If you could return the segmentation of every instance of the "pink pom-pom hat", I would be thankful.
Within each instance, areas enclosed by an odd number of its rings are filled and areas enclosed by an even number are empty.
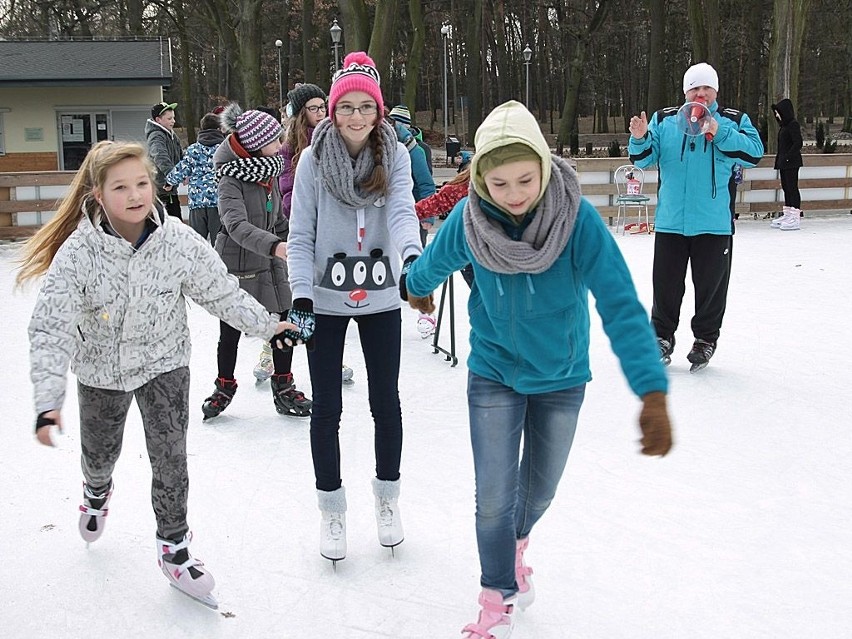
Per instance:
[[[378,111],[380,115],[384,113],[384,105],[380,85],[380,76],[373,60],[364,51],[356,51],[348,54],[344,59],[343,68],[336,73],[333,79],[328,98],[329,114],[333,118],[337,101],[347,93],[355,91],[361,91],[370,95],[377,103]]]

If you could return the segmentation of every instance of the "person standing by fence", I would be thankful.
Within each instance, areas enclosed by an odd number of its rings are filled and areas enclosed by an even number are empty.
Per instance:
[[[798,178],[799,168],[803,166],[801,151],[803,142],[800,125],[796,119],[794,107],[789,99],[785,98],[772,106],[774,115],[779,124],[777,151],[774,166],[779,172],[781,185],[784,195],[783,216],[772,221],[770,226],[784,230],[800,230],[801,204],[801,197],[798,185]]]

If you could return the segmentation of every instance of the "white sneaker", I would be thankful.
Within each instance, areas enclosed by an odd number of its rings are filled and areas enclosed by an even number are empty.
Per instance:
[[[376,478],[372,480],[375,499],[375,514],[377,523],[378,539],[381,546],[392,548],[402,543],[404,535],[398,503],[400,488],[400,480],[392,481],[380,480]]]
[[[417,329],[422,339],[427,339],[434,334],[437,323],[433,315],[421,313],[419,316],[417,323]]]

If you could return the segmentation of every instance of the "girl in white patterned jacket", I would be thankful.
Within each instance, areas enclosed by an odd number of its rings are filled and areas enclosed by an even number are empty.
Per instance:
[[[188,485],[186,450],[190,346],[185,296],[247,334],[268,339],[294,325],[281,321],[240,288],[211,246],[189,227],[164,214],[159,202],[155,206],[153,172],[143,147],[137,144],[100,142],[88,153],[56,215],[26,244],[17,284],[45,275],[29,327],[31,347],[31,377],[35,392],[36,436],[40,443],[52,446],[52,426],[60,428],[68,365],[77,376],[84,495],[78,527],[87,544],[101,537],[113,488],[112,475],[121,447],[124,426],[131,401],[135,397],[141,413],[152,470],[152,502],[157,522],[158,562],[173,586],[215,608],[213,576],[187,551],[191,537],[186,520]]]

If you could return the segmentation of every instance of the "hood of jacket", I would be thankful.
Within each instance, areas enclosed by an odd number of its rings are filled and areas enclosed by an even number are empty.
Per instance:
[[[493,203],[479,169],[479,160],[490,152],[501,147],[516,144],[524,144],[534,151],[541,159],[542,175],[540,192],[536,204],[545,193],[551,174],[551,154],[550,149],[533,114],[522,104],[513,100],[498,106],[486,117],[476,132],[475,141],[476,153],[471,160],[471,177],[474,188],[479,196],[488,202]]]
[[[146,139],[150,138],[152,134],[159,133],[163,133],[171,137],[176,137],[176,134],[171,130],[170,130],[151,119],[147,119],[145,125],[145,135]]]
[[[212,147],[221,144],[224,140],[224,134],[217,129],[207,129],[199,131],[196,141],[204,146]]]
[[[795,111],[792,102],[788,98],[784,98],[777,103],[772,105],[771,107],[780,117],[780,125],[786,125],[795,120]]]

